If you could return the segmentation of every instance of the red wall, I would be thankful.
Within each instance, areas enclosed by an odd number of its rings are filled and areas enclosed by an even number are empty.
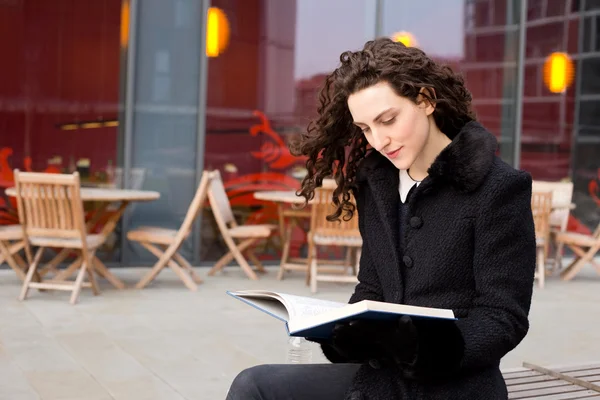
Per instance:
[[[104,168],[108,160],[116,157],[116,128],[89,129],[74,131],[64,131],[57,128],[58,123],[101,118],[111,119],[117,116],[119,77],[120,0],[96,0],[92,1],[72,0],[19,0],[0,5],[0,52],[1,56],[0,77],[0,147],[11,147],[15,150],[11,160],[12,167],[22,167],[23,156],[32,156],[34,170],[44,169],[48,159],[56,155],[63,156],[63,165],[67,166],[71,156],[75,158],[87,157],[91,159],[93,169]]]

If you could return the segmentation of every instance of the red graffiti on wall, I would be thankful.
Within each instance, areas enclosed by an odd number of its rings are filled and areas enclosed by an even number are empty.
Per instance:
[[[263,208],[249,215],[249,222],[256,223],[265,222],[269,220],[277,219],[277,205],[269,202],[264,202],[254,198],[254,192],[262,191],[297,190],[299,186],[299,181],[286,173],[288,169],[306,161],[304,157],[292,156],[282,137],[274,130],[265,114],[259,111],[254,111],[253,114],[259,118],[259,123],[250,127],[249,132],[251,136],[265,135],[267,139],[261,146],[259,151],[250,152],[253,157],[266,163],[270,171],[268,172],[253,173],[226,180],[224,184],[232,206],[263,206]]]
[[[298,190],[301,181],[289,175],[289,169],[305,164],[306,158],[293,156],[281,136],[273,129],[267,116],[262,111],[254,111],[253,114],[260,119],[258,123],[250,127],[249,132],[251,136],[255,137],[261,134],[265,135],[266,140],[260,147],[259,151],[250,152],[253,157],[266,163],[268,167],[269,172],[252,173],[226,180],[224,184],[232,207],[250,207],[259,206],[258,210],[251,212],[247,219],[247,223],[276,223],[279,217],[277,204],[270,202],[254,199],[254,193],[258,191],[283,191]],[[293,233],[293,239],[290,251],[292,256],[296,256],[305,240],[305,232],[301,229],[296,229]]]

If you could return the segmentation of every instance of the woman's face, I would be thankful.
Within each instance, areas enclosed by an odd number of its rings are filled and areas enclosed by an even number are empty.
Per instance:
[[[408,98],[398,96],[387,82],[381,82],[350,95],[348,99],[348,106],[355,124],[362,130],[369,144],[375,149],[385,156],[399,169],[408,170],[423,150],[430,136],[430,117],[435,108],[427,101],[416,104]]]

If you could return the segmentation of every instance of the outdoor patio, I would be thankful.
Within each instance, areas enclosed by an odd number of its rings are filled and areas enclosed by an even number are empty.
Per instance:
[[[249,281],[237,267],[228,267],[226,273],[215,277],[206,277],[207,268],[196,269],[205,280],[196,293],[189,291],[171,271],[165,271],[145,290],[127,289],[119,292],[104,280],[100,282],[102,293],[95,298],[89,289],[84,290],[77,305],[68,305],[69,293],[33,291],[25,302],[16,301],[21,283],[11,270],[0,270],[0,400],[59,400],[224,399],[231,380],[243,368],[261,363],[280,363],[286,361],[287,339],[282,323],[226,295],[224,291],[232,289],[266,289],[309,296],[310,292],[301,273],[289,273],[284,281],[276,281],[276,270],[272,268],[258,281]],[[551,277],[543,290],[535,288],[530,333],[523,343],[503,360],[503,368],[519,367],[523,361],[544,365],[580,363],[600,361],[600,320],[597,315],[600,302],[600,279],[591,268],[586,268],[574,279],[567,283]],[[317,297],[346,302],[354,285],[321,283]],[[129,286],[135,284],[147,269],[112,269]],[[318,362],[325,361],[316,347],[312,358]]]

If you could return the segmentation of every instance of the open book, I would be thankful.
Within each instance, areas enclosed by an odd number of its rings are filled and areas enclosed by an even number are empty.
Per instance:
[[[456,319],[452,310],[389,303],[365,300],[352,304],[335,302],[306,297],[260,290],[247,290],[243,291],[227,291],[228,294],[282,321],[286,323],[288,335],[315,338],[329,338],[336,323],[351,319],[397,319],[404,314],[416,318],[422,317],[452,320]]]

